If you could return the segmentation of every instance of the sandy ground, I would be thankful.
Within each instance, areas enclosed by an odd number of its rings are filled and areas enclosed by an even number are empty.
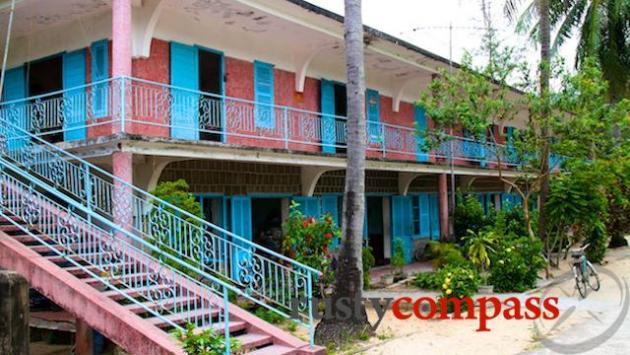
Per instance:
[[[604,329],[614,318],[613,314],[619,313],[621,297],[621,291],[614,280],[602,274],[602,286],[600,292],[591,292],[585,300],[580,300],[572,278],[531,294],[559,297],[560,319],[551,321],[509,320],[499,317],[489,321],[490,332],[476,332],[478,320],[438,320],[424,321],[413,318],[404,321],[396,319],[391,312],[387,313],[377,332],[378,336],[341,353],[387,354],[495,354],[515,354],[527,352],[537,352],[543,354],[555,353],[545,348],[540,340],[547,339],[567,339],[567,335],[576,334],[573,339],[569,336],[566,344],[597,335],[600,328]],[[605,268],[612,271],[621,278],[630,273],[630,248],[609,251]],[[627,343],[615,344],[615,348],[621,347],[630,354],[630,339],[625,337]],[[553,271],[556,277],[569,269],[568,262],[564,262],[560,270]],[[622,328],[630,328],[630,321],[625,321]],[[375,313],[370,311],[369,317],[376,320]],[[618,351],[608,351],[607,354],[616,354]],[[520,294],[519,298],[523,299],[528,295]],[[579,332],[575,330],[578,326],[582,327]],[[509,295],[497,295],[503,298]]]

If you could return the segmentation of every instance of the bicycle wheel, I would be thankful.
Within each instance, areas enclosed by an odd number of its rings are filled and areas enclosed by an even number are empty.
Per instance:
[[[590,262],[588,262],[587,265],[587,272],[589,277],[587,278],[587,282],[590,288],[594,290],[594,291],[598,291],[600,288],[600,280],[599,276]]]
[[[577,266],[574,266],[574,272],[576,283],[576,289],[577,287],[579,293],[582,298],[586,298],[587,294],[587,285],[584,279],[584,276],[582,272],[581,267]]]

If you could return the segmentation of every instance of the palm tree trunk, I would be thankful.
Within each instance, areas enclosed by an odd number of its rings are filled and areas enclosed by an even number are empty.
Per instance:
[[[548,102],[549,94],[549,83],[551,74],[551,56],[550,47],[551,29],[549,15],[549,0],[537,0],[539,21],[540,25],[538,34],[540,39],[540,96],[544,103],[540,131],[541,136],[543,140],[540,175],[540,186],[538,228],[538,232],[545,245],[545,249],[549,251],[549,239],[547,233],[547,218],[545,208],[545,204],[549,195],[549,149],[549,114],[550,114]],[[549,277],[549,268],[545,272]]]
[[[545,103],[542,114],[541,125],[541,136],[543,140],[541,163],[541,176],[539,210],[539,234],[542,240],[548,245],[547,240],[547,229],[545,205],[549,192],[549,158],[550,154],[549,137],[549,107],[546,103],[549,96],[551,55],[550,54],[550,15],[549,0],[537,0],[539,16],[540,64],[540,94]]]
[[[343,224],[343,234],[336,272],[335,286],[330,309],[326,309],[325,318],[317,325],[315,337],[317,343],[325,345],[333,342],[339,345],[354,337],[369,332],[370,327],[365,309],[361,302],[363,282],[362,271],[362,249],[365,206],[365,157],[366,145],[365,88],[363,44],[363,28],[361,12],[361,0],[345,0],[345,43],[347,74],[347,165],[345,179]],[[337,310],[340,300],[350,303],[351,317],[339,317],[345,315],[341,309]]]

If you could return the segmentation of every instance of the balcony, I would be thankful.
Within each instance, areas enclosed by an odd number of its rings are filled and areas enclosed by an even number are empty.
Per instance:
[[[272,105],[226,96],[185,89],[134,78],[115,78],[70,89],[27,98],[0,103],[0,115],[11,120],[27,130],[51,142],[78,141],[122,132],[141,136],[193,141],[214,141],[218,144],[267,148],[291,151],[327,154],[344,154],[346,146],[346,118],[291,107]],[[367,125],[367,158],[440,164],[450,164],[496,168],[498,151],[503,166],[514,167],[520,163],[508,147],[457,136],[452,136],[436,148],[424,152],[422,141],[413,125],[405,126],[369,121]]]

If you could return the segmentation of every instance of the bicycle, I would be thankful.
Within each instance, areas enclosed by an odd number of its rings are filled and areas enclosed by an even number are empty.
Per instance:
[[[599,276],[594,267],[587,259],[585,255],[585,251],[589,244],[587,244],[578,249],[571,250],[572,264],[572,270],[576,281],[576,285],[579,293],[582,298],[586,298],[588,287],[595,291],[599,290],[601,285]]]

